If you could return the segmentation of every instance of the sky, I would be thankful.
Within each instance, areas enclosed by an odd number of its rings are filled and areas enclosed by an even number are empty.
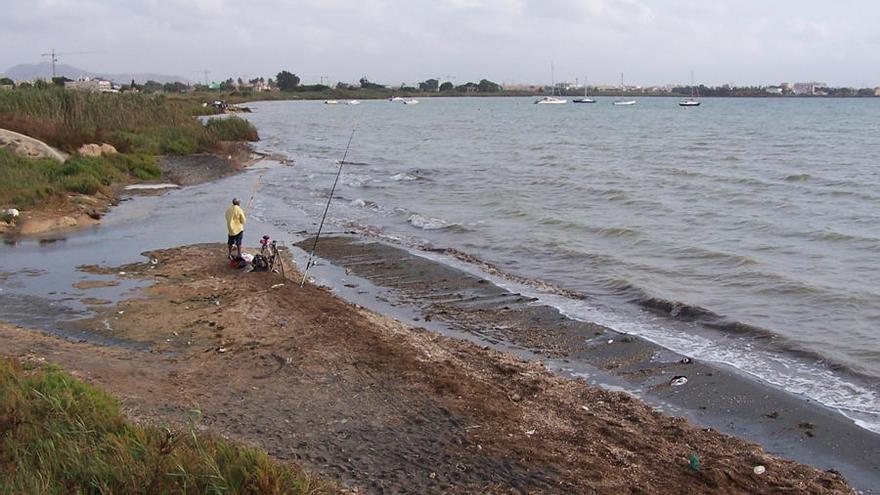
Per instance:
[[[284,68],[301,76],[304,83],[357,81],[361,76],[383,84],[415,83],[435,76],[459,84],[485,78],[501,83],[545,83],[588,79],[591,84],[618,84],[623,73],[626,84],[643,85],[689,83],[692,70],[698,83],[748,85],[817,81],[836,86],[880,87],[880,3],[875,0],[701,0],[167,0],[0,0],[0,71],[17,64],[46,61],[39,55],[55,47],[62,63],[99,73],[154,72],[201,81],[207,68],[211,80],[242,77],[272,76]],[[99,52],[63,55],[64,52]]]

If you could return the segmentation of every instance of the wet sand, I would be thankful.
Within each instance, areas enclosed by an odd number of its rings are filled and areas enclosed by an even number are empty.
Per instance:
[[[567,364],[591,367],[597,376],[608,373],[619,383],[660,407],[686,416],[698,424],[760,443],[773,454],[844,473],[853,485],[873,493],[871,489],[880,487],[880,436],[859,427],[843,415],[780,389],[762,383],[733,369],[690,359],[635,336],[622,334],[596,324],[572,320],[553,308],[507,290],[450,266],[438,263],[396,247],[351,237],[336,236],[321,239],[320,256],[379,286],[392,288],[400,303],[414,309],[426,320],[443,322],[455,329],[489,343],[512,345],[561,362],[564,370]],[[671,385],[673,377],[687,377],[685,385]],[[305,249],[312,247],[312,239],[299,243]]]
[[[89,267],[91,272],[153,282],[151,286],[116,305],[97,305],[95,317],[78,323],[82,330],[101,334],[109,342],[140,343],[126,347],[74,342],[34,331],[0,324],[1,353],[36,362],[53,362],[120,397],[131,417],[143,421],[186,425],[198,410],[199,428],[262,447],[279,459],[291,461],[360,493],[670,493],[852,493],[839,475],[768,455],[755,444],[666,415],[627,394],[605,390],[549,372],[543,366],[492,349],[409,326],[341,300],[325,289],[298,284],[269,273],[243,273],[225,264],[225,245],[197,245],[147,253],[151,261],[119,267]],[[493,301],[505,301],[501,309],[489,310],[513,324],[527,322],[547,330],[549,351],[562,356],[577,339],[565,337],[548,312],[527,316],[527,302],[492,289],[490,284],[427,265],[398,273],[405,260],[381,259],[386,278],[419,287],[427,276],[447,313],[485,306],[480,290],[487,287]],[[361,253],[361,267],[369,266],[376,253],[398,256],[392,247],[365,253],[345,239],[324,244],[326,256]],[[694,384],[709,383],[702,377],[711,367],[684,365]],[[598,353],[605,361],[623,363],[611,369],[632,368],[618,353]],[[633,340],[607,349],[636,349],[643,344]],[[608,331],[595,327],[583,327],[606,340]],[[475,319],[473,328],[489,328],[485,320]],[[691,468],[690,455],[699,458],[699,469]],[[753,474],[755,465],[766,466],[765,474]],[[816,437],[826,432],[816,423]],[[590,354],[589,344],[576,351]]]

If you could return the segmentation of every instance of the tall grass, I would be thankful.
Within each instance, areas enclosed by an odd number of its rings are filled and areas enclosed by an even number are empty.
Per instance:
[[[149,155],[129,155],[119,154],[100,157],[85,157],[75,156],[63,163],[48,159],[30,159],[22,158],[7,150],[0,149],[0,206],[21,208],[31,206],[43,200],[70,192],[85,194],[94,194],[105,190],[113,183],[133,178],[141,180],[158,179],[161,174],[157,158]]]
[[[134,93],[108,94],[50,88],[46,89],[22,89],[0,92],[0,127],[16,131],[43,140],[56,147],[69,152],[74,151],[83,144],[93,142],[108,142],[126,151],[154,154],[182,154],[214,150],[219,139],[191,115],[191,104],[181,100],[172,100],[159,95],[149,95]],[[251,125],[253,139],[246,133],[235,139],[256,140],[256,132]],[[145,143],[139,143],[132,135],[142,136]]]
[[[0,493],[85,494],[146,494],[169,493],[232,494],[314,494],[330,493],[331,489],[296,470],[272,461],[263,452],[234,445],[219,438],[161,428],[139,426],[128,423],[121,413],[117,402],[106,394],[52,367],[27,372],[12,360],[0,360]]]
[[[258,140],[257,132],[254,126],[246,120],[235,116],[225,118],[211,118],[205,124],[206,129],[212,136],[220,141],[254,141]]]

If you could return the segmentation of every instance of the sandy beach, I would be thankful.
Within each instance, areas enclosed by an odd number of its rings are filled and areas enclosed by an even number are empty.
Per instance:
[[[401,323],[339,299],[325,289],[298,284],[269,273],[243,273],[223,263],[225,246],[195,245],[147,253],[144,262],[126,266],[88,266],[81,270],[125,280],[147,280],[151,285],[116,305],[95,305],[96,316],[75,325],[122,344],[110,346],[71,341],[8,325],[2,327],[4,354],[28,361],[53,363],[121,398],[130,416],[142,422],[185,424],[197,410],[199,428],[266,449],[273,457],[298,464],[356,493],[739,493],[853,493],[839,475],[769,455],[757,445],[671,417],[626,394],[605,390],[553,374],[539,364]],[[754,475],[755,466],[765,466],[766,472]]]

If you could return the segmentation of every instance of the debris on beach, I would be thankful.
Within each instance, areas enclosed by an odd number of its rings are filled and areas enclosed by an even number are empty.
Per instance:
[[[700,469],[701,464],[699,458],[696,454],[692,453],[691,453],[689,457],[689,465],[692,471],[699,471]]]
[[[766,469],[763,465],[756,465],[753,469],[753,473],[756,475],[761,475],[765,473]]]
[[[670,386],[680,386],[685,385],[688,381],[688,380],[686,376],[676,376],[672,378],[670,382]]]

